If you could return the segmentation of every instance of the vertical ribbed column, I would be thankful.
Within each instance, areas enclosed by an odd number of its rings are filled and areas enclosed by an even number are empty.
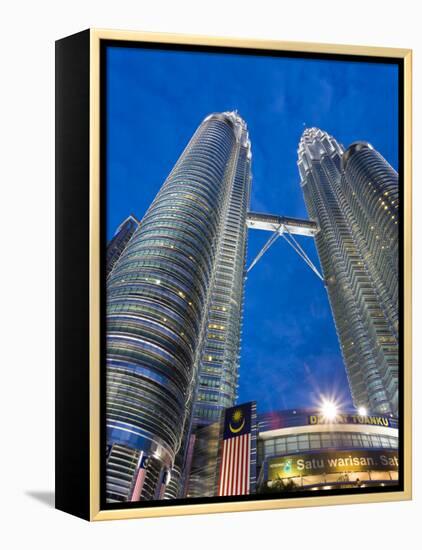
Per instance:
[[[371,254],[368,260],[371,264],[371,269],[379,284],[384,306],[390,317],[393,328],[398,334],[398,290],[399,268],[398,262],[399,250],[398,230],[399,212],[399,197],[398,174],[389,164],[370,144],[363,142],[357,142],[349,147],[346,151],[343,158],[344,182],[343,188],[351,209],[362,231],[366,247]]]
[[[349,152],[344,156],[344,149],[328,134],[316,128],[306,129],[300,141],[298,165],[304,197],[310,218],[318,222],[320,230],[316,238],[316,243],[353,398],[356,406],[364,406],[370,411],[397,413],[397,379],[394,365],[397,357],[397,346],[393,313],[398,304],[393,292],[389,296],[382,278],[374,265],[386,265],[379,255],[383,245],[378,248],[378,239],[369,239],[372,225],[372,203],[362,181],[362,177],[352,173],[352,166],[343,173],[345,161],[349,166],[354,155]],[[383,239],[394,237],[387,229],[383,234]],[[375,170],[381,178],[382,167],[378,164]],[[385,275],[384,280],[391,279],[391,275]],[[382,193],[390,191],[382,186]],[[392,226],[397,227],[392,219]],[[397,270],[392,277],[397,277]]]
[[[106,261],[106,278],[108,276],[130,240],[140,223],[133,216],[129,216],[126,220],[123,221],[116,231],[113,237],[107,246]]]
[[[140,451],[151,457],[145,479],[145,487],[149,486],[151,477],[156,488],[166,481],[182,441],[186,420],[195,390],[198,347],[209,300],[209,285],[215,269],[217,245],[227,196],[231,191],[232,179],[226,176],[237,142],[234,124],[226,117],[208,117],[200,126],[154,200],[137,230],[117,262],[108,279],[107,292],[107,434],[109,444],[118,444]],[[120,481],[113,471],[107,470],[108,502],[125,499],[115,488]],[[150,489],[140,498],[156,498],[158,493]]]
[[[236,150],[227,175],[231,179],[230,192],[227,198],[217,249],[216,268],[210,291],[210,300],[208,308],[208,320],[204,335],[203,348],[200,359],[199,384],[194,409],[194,421],[196,426],[202,426],[219,420],[222,410],[233,405],[237,396],[237,391],[244,284],[244,273],[246,254],[247,235],[246,218],[249,205],[251,178],[251,149],[245,122],[235,113],[224,113],[234,124],[237,139]]]
[[[205,313],[198,343],[196,361],[198,368],[198,378],[188,406],[189,411],[181,447],[176,457],[171,476],[172,480],[164,498],[175,498],[175,479],[180,480],[179,488],[183,494],[187,479],[185,473],[189,467],[187,453],[190,433],[199,427],[219,419],[222,410],[233,404],[236,398],[239,363],[240,335],[241,328],[247,229],[246,218],[249,203],[251,151],[246,124],[236,112],[213,113],[207,119],[222,120],[233,128],[236,141],[226,166],[224,186],[227,192],[221,202],[222,214],[215,244],[215,263],[208,287],[208,297],[204,309]]]
[[[368,142],[355,142],[344,152],[342,165],[343,169],[342,188],[351,211],[360,229],[361,235],[361,247],[364,252],[366,269],[372,284],[376,290],[380,310],[376,312],[378,317],[371,334],[377,351],[376,356],[377,367],[383,379],[383,385],[393,412],[397,412],[398,387],[399,305],[399,241],[398,237],[399,197],[398,174],[389,164]]]

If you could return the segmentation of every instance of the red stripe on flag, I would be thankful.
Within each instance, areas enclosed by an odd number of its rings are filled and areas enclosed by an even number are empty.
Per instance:
[[[231,473],[230,471],[231,467],[231,459],[232,461],[231,452],[231,445],[232,441],[229,439],[226,444],[227,446],[226,470],[224,489],[223,495],[226,496],[228,493],[228,489],[229,481]]]
[[[238,456],[236,474],[236,481],[235,490],[234,494],[238,494],[240,493],[239,488],[239,482],[241,473],[242,455],[242,448],[243,436],[242,436],[238,438]]]
[[[223,441],[218,491],[218,496],[240,495],[249,494],[250,472],[250,460],[251,434],[234,437]]]
[[[245,494],[245,471],[248,463],[247,454],[247,441],[248,435],[245,435],[243,439],[243,461],[242,466],[241,479],[240,494]]]
[[[246,486],[244,495],[245,494],[249,494],[250,490],[250,463],[251,443],[251,434],[248,434],[247,443],[247,458],[248,456],[246,471]]]
[[[246,494],[246,470],[248,467],[248,462],[249,464],[248,457],[248,437],[246,436],[244,440],[244,467],[242,473],[242,490],[241,494]]]
[[[233,495],[234,486],[235,474],[235,469],[237,462],[237,446],[238,438],[236,438],[238,437],[232,438],[232,448],[233,446],[232,453],[231,471],[230,480],[229,490],[228,495]]]
[[[231,472],[231,463],[232,459],[231,452],[232,441],[230,438],[226,443],[227,447],[226,468],[225,479],[224,483],[223,496],[229,495],[228,490]]]

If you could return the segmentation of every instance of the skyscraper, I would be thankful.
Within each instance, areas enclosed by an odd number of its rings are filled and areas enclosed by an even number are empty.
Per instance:
[[[107,498],[108,502],[162,498],[170,483],[177,456],[178,462],[176,471],[180,474],[194,412],[196,423],[213,420],[220,410],[232,404],[236,395],[236,389],[246,241],[246,214],[248,206],[250,181],[250,146],[246,125],[236,112],[209,115],[199,127],[161,188],[142,221],[116,262],[107,280],[107,472]]]
[[[398,175],[384,158],[366,142],[353,143],[346,151],[332,136],[317,128],[305,129],[299,144],[298,161],[302,190],[310,218],[318,222],[320,230],[315,239],[355,406],[366,407],[369,411],[397,414],[398,409]]]
[[[106,257],[106,276],[108,276],[137,228],[139,224],[138,220],[132,215],[131,215],[123,221],[119,226],[110,242],[108,243]]]
[[[227,197],[226,210],[218,240],[215,270],[209,296],[208,317],[200,360],[200,365],[198,391],[194,407],[194,426],[203,426],[219,420],[222,411],[233,405],[237,395],[241,329],[243,309],[243,299],[247,237],[247,226],[246,222],[249,205],[251,180],[251,152],[246,125],[237,114],[231,113],[230,118],[236,126],[237,138],[238,142],[229,175],[231,181]]]
[[[399,312],[398,307],[399,300],[398,289],[399,271],[398,258],[399,254],[398,245],[399,197],[398,174],[374,148],[368,142],[356,142],[345,151],[342,161],[344,183],[343,188],[352,212],[362,230],[365,241],[371,249],[370,261],[374,268],[373,272],[376,277],[380,295],[385,311],[397,339],[398,333]]]

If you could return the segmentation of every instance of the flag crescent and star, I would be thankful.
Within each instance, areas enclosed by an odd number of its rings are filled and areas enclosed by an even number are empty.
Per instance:
[[[231,421],[229,423],[229,428],[231,432],[231,433],[236,434],[240,432],[241,432],[245,425],[245,420],[244,415],[241,409],[237,408],[232,415]]]
[[[245,495],[250,493],[251,443],[252,415],[252,403],[246,403],[241,405],[235,406],[225,410],[222,444],[222,456],[220,470],[218,490],[219,496]]]

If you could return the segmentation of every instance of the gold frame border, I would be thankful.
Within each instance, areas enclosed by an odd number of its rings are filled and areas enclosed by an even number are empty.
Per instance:
[[[407,500],[412,499],[412,393],[411,368],[412,350],[412,288],[412,188],[412,50],[408,49],[277,41],[215,37],[206,36],[96,29],[90,29],[90,36],[90,332],[90,521],[196,514],[248,511],[344,504],[368,503]],[[99,447],[100,421],[99,407],[100,403],[100,333],[99,311],[100,299],[100,271],[99,267],[100,249],[99,223],[100,219],[100,39],[191,45],[201,45],[320,53],[343,54],[378,57],[392,57],[404,60],[404,212],[405,216],[403,236],[404,240],[404,380],[404,490],[395,492],[307,497],[259,501],[200,504],[187,504],[164,507],[100,510],[100,451]]]

